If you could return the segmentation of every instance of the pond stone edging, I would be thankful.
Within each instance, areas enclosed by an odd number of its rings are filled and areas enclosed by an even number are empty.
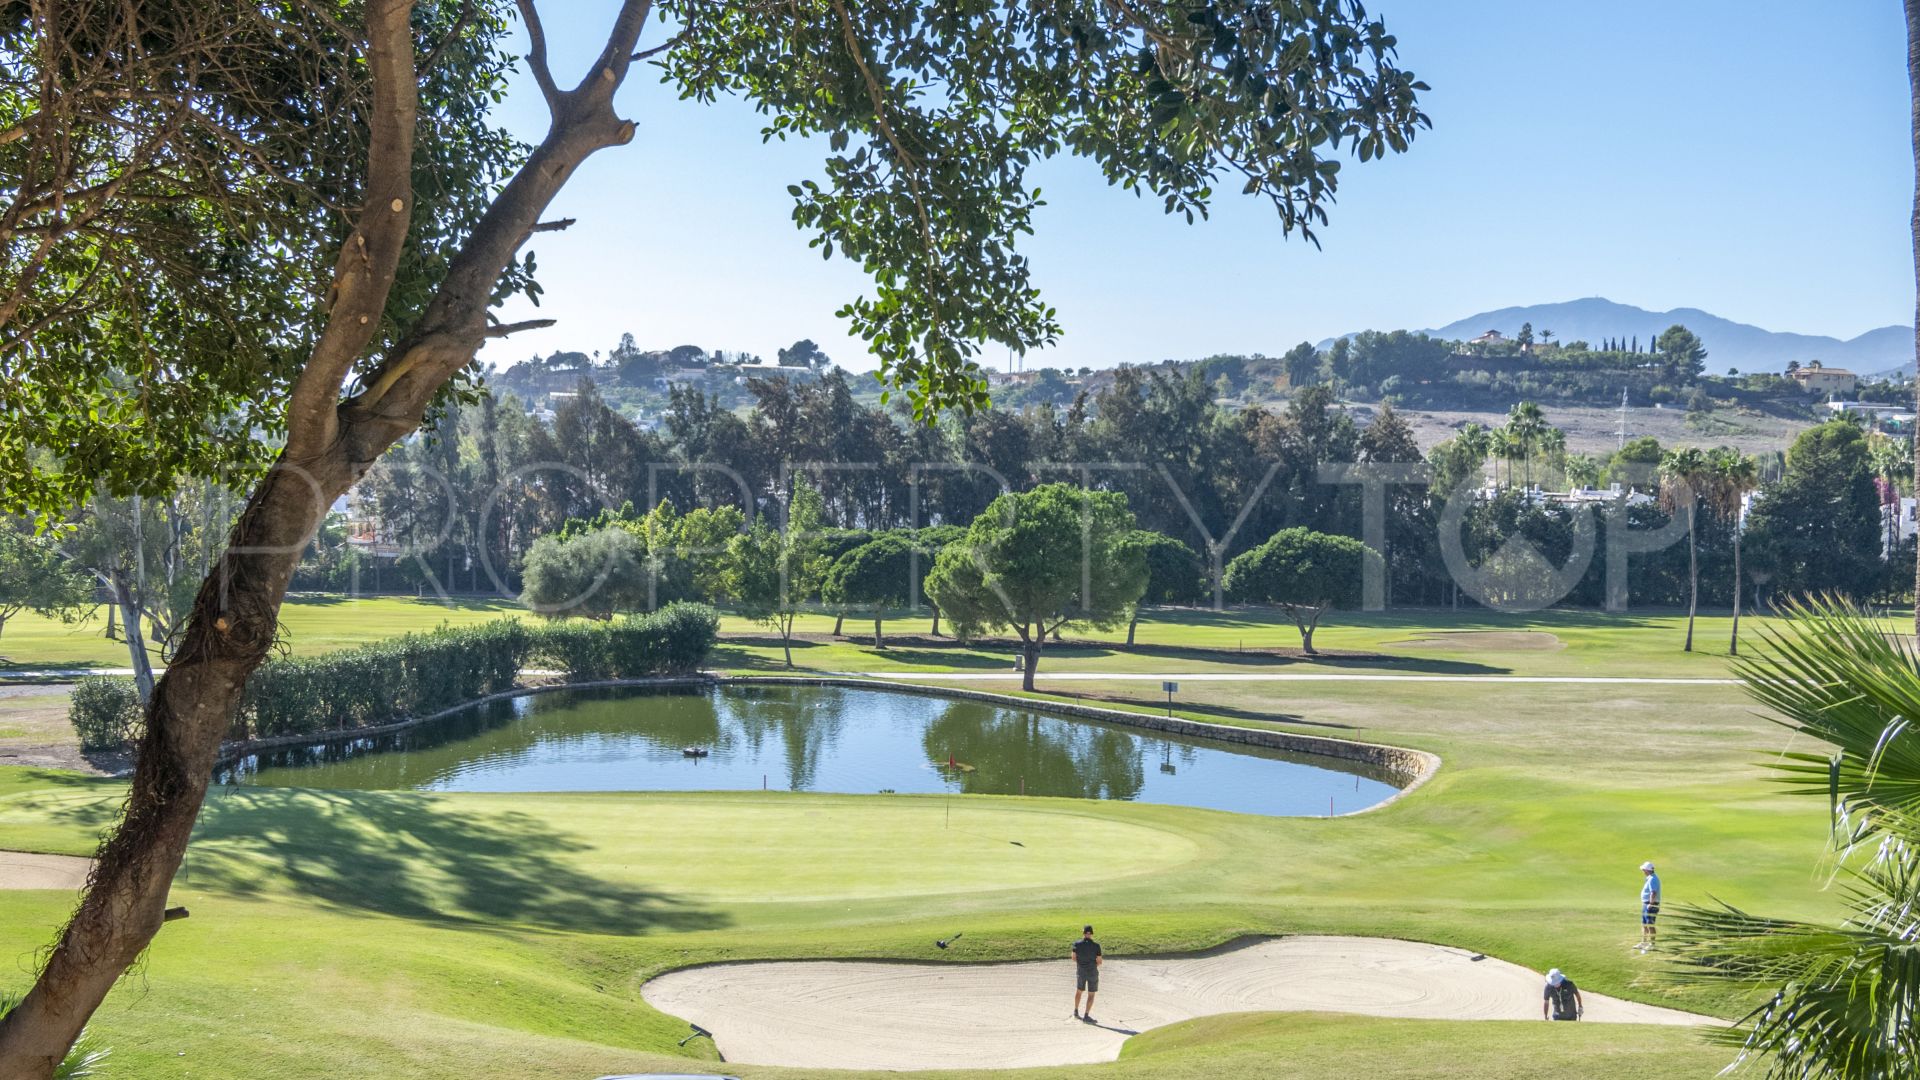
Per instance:
[[[495,701],[560,691],[620,688],[648,688],[729,685],[811,686],[874,690],[1022,708],[1139,729],[1365,763],[1388,770],[1407,781],[1392,797],[1351,814],[1366,813],[1385,807],[1419,788],[1437,772],[1442,758],[1428,751],[1261,728],[1240,727],[1056,700],[1039,699],[958,687],[927,685],[882,678],[784,675],[725,675],[705,672],[693,675],[613,679],[518,686],[427,715],[383,725],[224,743],[214,766],[221,769],[262,750],[345,741],[396,732]]]

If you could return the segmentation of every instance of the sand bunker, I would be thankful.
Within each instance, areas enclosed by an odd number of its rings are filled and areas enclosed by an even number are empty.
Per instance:
[[[645,984],[642,995],[654,1008],[711,1029],[720,1052],[732,1063],[855,1069],[1007,1068],[1111,1061],[1129,1034],[1204,1015],[1253,1011],[1329,1011],[1402,1018],[1540,1021],[1542,975],[1516,965],[1451,948],[1386,939],[1303,936],[1272,940],[1185,958],[1108,959],[1092,1025],[1071,1018],[1072,965],[1069,960],[973,965],[817,961],[723,964],[672,972]],[[1585,993],[1588,1021],[1666,1024],[1714,1024],[1711,1018]]]
[[[1432,633],[1387,644],[1439,649],[1449,649],[1467,651],[1555,651],[1565,648],[1565,643],[1554,634],[1542,631],[1450,631]]]
[[[0,890],[54,889],[77,890],[84,885],[91,866],[91,860],[83,857],[0,851]]]

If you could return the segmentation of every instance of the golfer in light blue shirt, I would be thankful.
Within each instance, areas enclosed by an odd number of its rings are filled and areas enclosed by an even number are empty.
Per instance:
[[[1654,947],[1656,935],[1656,922],[1661,902],[1661,883],[1653,862],[1647,861],[1640,866],[1644,876],[1641,898],[1641,912],[1642,940],[1638,947],[1639,952],[1645,953]]]

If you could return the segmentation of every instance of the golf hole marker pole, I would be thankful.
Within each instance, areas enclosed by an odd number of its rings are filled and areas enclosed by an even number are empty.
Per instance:
[[[1179,684],[1174,681],[1163,681],[1162,688],[1167,696],[1167,716],[1173,717],[1173,697],[1179,688]]]

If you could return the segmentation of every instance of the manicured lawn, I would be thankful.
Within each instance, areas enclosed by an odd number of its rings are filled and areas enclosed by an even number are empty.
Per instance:
[[[1571,676],[1622,675],[1677,678],[1724,678],[1731,618],[1717,613],[1697,619],[1695,652],[1683,652],[1685,613],[1550,611],[1513,614],[1430,610],[1332,614],[1315,639],[1325,658],[1275,655],[1270,649],[1298,650],[1299,634],[1284,614],[1270,611],[1150,610],[1137,629],[1135,647],[1124,649],[1125,627],[1110,632],[1069,628],[1066,642],[1047,644],[1039,671],[1300,672]],[[412,632],[528,614],[519,605],[503,600],[440,601],[390,597],[350,599],[295,597],[283,609],[282,638],[291,653],[321,652]],[[1008,670],[1014,653],[1005,641],[967,647],[929,634],[931,620],[922,616],[889,620],[885,631],[893,645],[879,651],[871,646],[871,622],[846,619],[847,640],[828,640],[835,619],[821,614],[800,617],[793,649],[795,667],[811,671],[871,671]],[[10,619],[0,640],[0,668],[126,667],[125,645],[105,639],[103,614],[74,626],[26,614]],[[779,638],[759,624],[727,615],[712,666],[740,670],[785,669]],[[1743,617],[1742,639],[1756,645],[1768,618]],[[1908,632],[1911,620],[1896,616],[1888,628]]]
[[[1273,819],[1128,803],[1002,798],[764,794],[423,795],[269,789],[215,790],[173,899],[194,915],[162,931],[138,980],[115,994],[96,1025],[128,1076],[592,1076],[607,1072],[717,1068],[708,1043],[674,1044],[687,1031],[640,1000],[639,986],[664,968],[727,958],[898,957],[964,961],[1056,955],[1070,930],[1091,919],[1119,954],[1211,945],[1245,933],[1323,932],[1375,934],[1447,943],[1536,967],[1562,966],[1588,989],[1736,1016],[1741,1003],[1664,979],[1658,962],[1630,951],[1636,938],[1637,865],[1660,861],[1670,904],[1719,900],[1784,914],[1831,915],[1838,903],[1811,870],[1828,835],[1821,800],[1783,798],[1764,782],[1760,759],[1787,742],[1733,686],[1715,685],[1311,682],[1184,683],[1178,711],[1204,721],[1257,724],[1427,748],[1445,760],[1435,779],[1413,794],[1376,812],[1341,819]],[[1518,1023],[1442,1023],[1305,1015],[1220,1016],[1151,1033],[1130,1043],[1120,1062],[1021,1075],[1098,1080],[1109,1077],[1711,1077],[1729,1059],[1694,1032]],[[1196,614],[1142,624],[1140,653],[1098,647],[1044,661],[1056,670],[1239,670],[1289,662],[1290,669],[1721,677],[1723,658],[1677,653],[1676,619],[1641,617],[1348,617],[1322,634],[1325,648],[1387,649],[1406,661],[1331,666],[1229,656],[1195,659],[1189,650],[1279,628],[1237,615]],[[121,789],[112,781],[0,768],[0,847],[83,853],[112,814]],[[33,956],[70,908],[71,897],[0,891],[0,989],[24,986]],[[1005,670],[1005,653],[913,646],[878,651],[848,642],[797,649],[796,659],[822,671],[909,663]],[[1056,689],[1142,708],[1156,708],[1157,686],[1126,681],[1061,683]],[[723,645],[720,666],[764,670],[779,654],[762,640]],[[1530,636],[1398,644],[1448,633],[1553,634],[1558,649]],[[749,1067],[732,1070],[751,1077],[847,1076]],[[932,940],[965,931],[965,948],[942,954]]]
[[[286,647],[295,652],[321,652],[407,633],[429,631],[443,625],[467,625],[496,618],[525,616],[524,607],[503,600],[458,600],[445,604],[432,600],[391,597],[349,599],[293,597],[282,608],[281,631]],[[106,612],[100,607],[93,618],[71,625],[25,613],[8,620],[0,640],[0,671],[10,667],[126,667],[130,664],[125,644],[105,639]]]

